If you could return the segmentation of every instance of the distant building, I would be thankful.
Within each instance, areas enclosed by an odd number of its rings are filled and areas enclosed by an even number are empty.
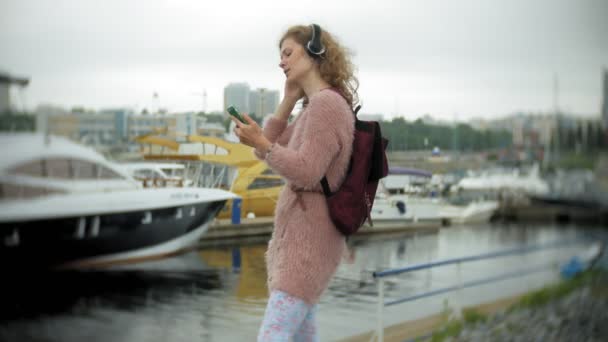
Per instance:
[[[198,116],[194,113],[185,113],[183,114],[179,114],[175,115],[175,132],[181,134],[190,135],[194,135],[198,133],[199,123]]]
[[[175,133],[178,137],[182,137],[199,133],[199,127],[202,121],[195,113],[185,113],[166,115],[136,115],[132,110],[123,108],[107,109],[94,113],[71,113],[54,106],[42,106],[36,109],[36,127],[37,131],[51,134],[64,136],[102,150],[111,148],[116,149],[137,150],[136,137],[147,134],[160,134]]]
[[[249,98],[250,94],[250,86],[246,83],[231,83],[224,88],[224,114],[227,114],[226,109],[229,106],[235,106],[239,112],[244,113],[250,113],[251,111],[249,106],[250,102]]]
[[[133,110],[124,108],[115,108],[113,109],[105,109],[99,112],[100,114],[108,117],[110,120],[106,119],[108,124],[112,126],[114,133],[114,139],[120,141],[124,141],[129,139],[128,123],[128,119],[135,114]]]
[[[265,88],[258,88],[258,89],[251,91],[249,95],[249,114],[255,114],[256,116],[263,117],[269,114],[273,114],[278,107],[279,101],[279,92],[275,90],[269,90]]]
[[[185,136],[199,134],[199,129],[205,119],[200,118],[195,112],[187,112],[185,113],[179,113],[163,115],[130,115],[128,118],[128,123],[129,134],[128,138],[129,142],[134,140],[138,136],[149,134],[168,135],[176,135],[178,140],[185,140]]]
[[[35,119],[35,128],[37,132],[46,133],[46,132],[67,137],[75,140],[79,139],[79,123],[78,116],[71,113],[66,109],[58,105],[46,104],[42,104],[37,106],[34,111]]]
[[[215,137],[220,138],[224,138],[226,133],[225,130],[224,126],[219,123],[209,123],[205,122],[200,125],[198,129],[198,135]]]
[[[14,109],[11,103],[11,86],[15,85],[22,88],[26,87],[29,83],[29,79],[20,77],[16,77],[12,76],[7,73],[0,71],[0,113],[11,111]]]
[[[546,147],[550,144],[552,137],[556,134],[557,130],[558,119],[553,114],[533,113],[523,113],[519,112],[502,119],[493,120],[485,122],[485,128],[492,130],[508,130],[512,135],[512,139],[513,145],[518,147],[541,145]]]

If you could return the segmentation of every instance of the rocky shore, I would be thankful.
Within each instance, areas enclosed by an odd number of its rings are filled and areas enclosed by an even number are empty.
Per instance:
[[[454,341],[568,341],[608,341],[608,276],[602,273],[585,280],[582,284],[561,297],[549,300],[545,304],[524,305],[487,317],[480,316],[475,319],[470,319],[458,329],[454,329],[458,333],[446,334],[442,339],[435,335],[433,340]]]

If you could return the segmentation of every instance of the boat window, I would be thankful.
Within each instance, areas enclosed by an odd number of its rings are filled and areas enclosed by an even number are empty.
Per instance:
[[[102,179],[123,179],[123,177],[114,171],[108,168],[101,165],[97,165],[99,173],[99,178]]]
[[[154,174],[152,170],[146,169],[138,169],[133,172],[133,176],[136,178],[149,179],[153,178]]]
[[[248,186],[248,190],[259,189],[267,188],[276,187],[284,185],[284,183],[283,179],[279,178],[257,178]]]
[[[91,162],[83,160],[62,158],[49,158],[30,161],[13,168],[8,172],[15,174],[39,177],[44,177],[64,179],[117,179],[122,179],[123,177],[114,171],[101,165]]]
[[[183,177],[184,171],[184,169],[172,168],[162,168],[161,170],[167,175],[171,177]]]
[[[46,195],[57,193],[63,193],[63,191],[41,187],[21,185],[5,183],[0,183],[0,199],[20,199],[31,198]]]
[[[43,158],[42,160],[38,159],[39,160],[28,161],[30,162],[23,163],[9,170],[9,173],[21,175],[26,175],[31,176],[42,177],[46,176],[45,160]]]
[[[72,178],[72,171],[70,165],[70,160],[68,159],[56,158],[46,159],[47,175],[48,177],[55,178],[67,179]]]
[[[81,160],[72,160],[72,165],[74,178],[79,179],[93,179],[97,178],[96,175],[96,164],[87,161]]]
[[[267,168],[267,169],[263,171],[262,175],[276,175],[276,173],[271,168]]]

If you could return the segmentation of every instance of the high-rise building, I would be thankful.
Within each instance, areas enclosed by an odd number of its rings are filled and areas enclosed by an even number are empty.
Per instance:
[[[603,97],[602,106],[602,110],[601,112],[604,129],[608,129],[608,69],[604,69],[603,72],[603,85],[602,90],[603,88],[602,99]]]
[[[275,112],[278,106],[279,102],[279,92],[275,90],[271,90],[264,88],[258,88],[258,89],[251,91],[249,97],[249,105],[250,113],[255,115],[259,117],[263,117],[267,115]]]
[[[224,89],[224,106],[223,110],[226,115],[226,108],[229,106],[233,106],[237,108],[241,113],[250,113],[251,111],[249,106],[250,102],[249,98],[250,94],[250,86],[246,83],[229,83]]]

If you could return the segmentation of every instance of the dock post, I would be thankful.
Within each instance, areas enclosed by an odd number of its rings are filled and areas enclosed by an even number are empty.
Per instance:
[[[462,303],[463,293],[462,295],[463,289],[463,282],[462,277],[461,262],[456,263],[457,271],[457,284],[458,288],[457,293],[457,299],[454,300],[454,306],[453,317],[457,319],[461,318],[463,313],[462,311],[463,307]]]
[[[240,273],[241,267],[241,254],[240,247],[236,247],[232,249],[232,269],[234,273]]]
[[[232,199],[232,216],[231,218],[232,224],[240,224],[241,222],[241,198],[236,198]]]
[[[378,301],[377,314],[378,316],[376,336],[378,342],[383,342],[384,325],[383,320],[384,297],[384,282],[383,278],[378,278]]]

